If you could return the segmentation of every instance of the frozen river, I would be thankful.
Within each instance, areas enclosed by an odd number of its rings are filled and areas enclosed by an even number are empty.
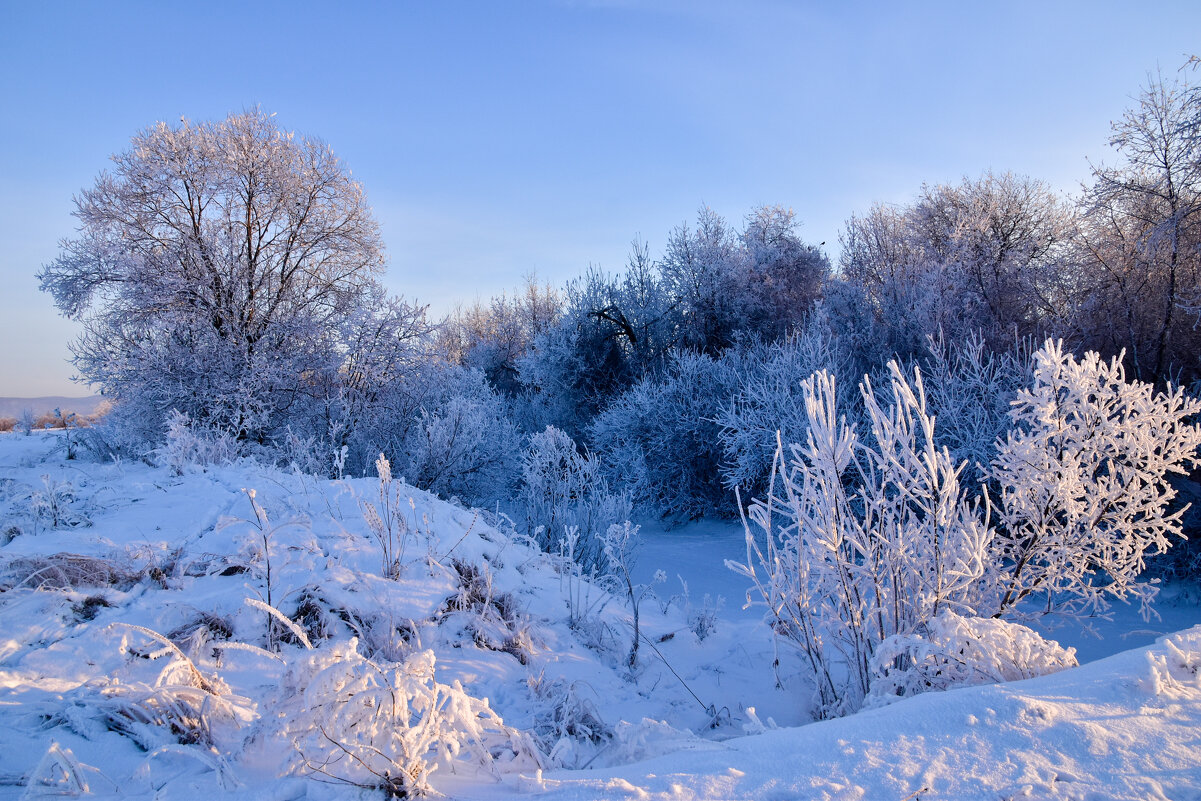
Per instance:
[[[692,603],[700,606],[705,595],[725,598],[719,617],[733,621],[749,621],[763,615],[762,606],[744,609],[748,580],[725,567],[725,560],[746,561],[746,546],[742,525],[739,521],[702,520],[668,528],[658,521],[643,522],[635,572],[636,581],[650,582],[656,570],[662,569],[667,574],[667,583],[655,586],[655,593],[665,599],[682,592],[681,577],[686,581]],[[1044,636],[1076,649],[1080,663],[1090,662],[1131,648],[1151,645],[1158,637],[1201,623],[1201,608],[1197,591],[1182,592],[1181,588],[1168,586],[1154,607],[1157,617],[1143,621],[1136,606],[1116,601],[1108,612],[1111,619],[1091,618],[1079,621],[1053,617],[1027,621]]]
[[[681,578],[686,582],[692,603],[699,606],[706,595],[725,598],[720,617],[733,620],[761,616],[762,608],[742,609],[750,582],[725,566],[726,560],[746,561],[746,547],[743,528],[738,521],[701,520],[669,528],[657,521],[643,522],[640,532],[641,537],[635,570],[635,580],[650,583],[656,570],[663,570],[667,577],[666,583],[655,586],[655,593],[665,598],[683,592]]]

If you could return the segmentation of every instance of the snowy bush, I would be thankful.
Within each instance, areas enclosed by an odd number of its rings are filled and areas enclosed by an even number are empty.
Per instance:
[[[851,363],[830,330],[824,316],[815,314],[804,331],[783,341],[750,349],[745,357],[746,365],[740,372],[738,387],[730,399],[721,399],[717,405],[716,418],[722,452],[721,479],[727,489],[739,488],[748,498],[763,493],[769,476],[778,432],[785,443],[802,441],[807,423],[806,412],[800,390],[800,383],[818,370],[824,369],[836,375],[835,388],[844,395],[838,398],[839,406],[848,414],[857,399],[842,387],[853,387]]]
[[[1010,409],[1019,389],[1029,386],[1031,378],[1031,348],[1021,341],[1008,351],[989,351],[980,335],[974,333],[963,340],[948,340],[941,335],[928,338],[929,356],[924,360],[923,375],[931,411],[937,420],[936,441],[948,449],[955,464],[966,463],[960,483],[973,488],[987,478],[988,466],[1012,424]]]
[[[282,530],[288,528],[308,529],[309,521],[305,519],[293,519],[278,524],[272,523],[266,510],[257,499],[257,491],[252,488],[242,488],[253,513],[253,519],[228,518],[220,520],[218,525],[222,528],[233,525],[246,524],[239,541],[240,557],[251,574],[261,581],[261,589],[254,587],[259,599],[246,599],[247,604],[258,608],[266,614],[266,644],[272,650],[276,650],[285,632],[294,627],[291,621],[277,610],[277,579],[281,562],[286,560],[286,555],[282,554],[277,535]]]
[[[1170,473],[1182,474],[1199,463],[1197,450],[1201,443],[1201,426],[1185,420],[1201,412],[1201,403],[1178,388],[1158,393],[1151,384],[1139,381],[1127,383],[1119,358],[1106,362],[1090,351],[1079,361],[1058,342],[1048,341],[1034,356],[1033,387],[1019,392],[1012,411],[1014,427],[1000,447],[990,475],[1000,488],[996,552],[1010,566],[1003,579],[999,611],[1007,612],[1034,593],[1045,598],[1044,609],[1083,614],[1105,610],[1109,598],[1137,597],[1145,605],[1154,596],[1155,587],[1137,581],[1147,551],[1164,552],[1179,535],[1182,510],[1167,512],[1176,492],[1167,479]]]
[[[315,434],[298,433],[289,426],[284,429],[282,438],[275,448],[278,454],[276,463],[295,473],[324,477],[343,478],[336,468],[337,450],[332,454],[328,453],[328,444]]]
[[[27,436],[31,435],[35,424],[35,416],[32,410],[28,407],[23,409],[16,421],[15,426],[16,431]]]
[[[102,462],[131,457],[145,458],[162,442],[165,430],[163,415],[159,410],[148,410],[144,405],[133,403],[119,403],[114,405],[99,423],[79,431],[78,436],[81,446],[97,461]]]
[[[544,550],[551,552],[567,530],[574,530],[578,536],[571,554],[586,571],[604,570],[604,557],[602,539],[611,526],[627,520],[631,513],[630,499],[623,493],[611,492],[598,460],[579,450],[573,440],[559,429],[549,426],[544,431],[532,435],[522,455],[522,481],[518,499],[524,511],[527,531]]]
[[[462,621],[462,632],[469,634],[476,647],[510,654],[522,664],[527,665],[534,647],[528,618],[520,609],[517,601],[512,594],[500,591],[495,587],[493,573],[486,560],[480,565],[453,557],[450,565],[458,584],[456,592],[444,601],[439,611],[438,619],[440,623],[458,614]]]
[[[112,558],[66,553],[59,553],[55,555],[19,557],[5,562],[0,570],[0,588],[6,592],[20,588],[39,590],[55,589],[68,590],[106,587],[111,586],[126,590],[142,579],[145,574]]]
[[[890,636],[910,633],[945,609],[974,612],[987,566],[989,531],[958,485],[959,472],[946,449],[937,448],[919,371],[911,381],[892,362],[889,405],[883,405],[867,380],[861,385],[871,442],[861,442],[837,413],[834,377],[822,370],[801,384],[809,423],[805,444],[791,446],[792,458],[786,463],[782,445],[777,450],[776,476],[766,498],[751,505],[750,518],[765,535],[765,547],[746,524],[747,564],[728,564],[751,579],[774,620],[775,631],[798,647],[816,687],[816,713],[824,718],[855,711],[869,691],[873,677],[872,658],[877,647]]]
[[[307,430],[322,431],[329,452],[341,459],[341,449],[345,444],[347,451],[342,467],[345,475],[369,475],[379,452],[388,455],[399,477],[406,465],[405,459],[424,409],[436,409],[444,403],[448,396],[455,393],[465,371],[419,361],[411,367],[359,392],[355,392],[322,410],[319,422],[311,423]]]
[[[593,446],[604,455],[604,463],[614,485],[628,492],[637,504],[646,504],[660,513],[689,519],[716,512],[728,506],[728,492],[721,480],[722,448],[719,437],[718,413],[730,400],[743,372],[742,351],[733,348],[719,358],[683,351],[673,353],[664,373],[645,378],[617,398],[593,420],[589,433]]]
[[[41,478],[43,488],[32,493],[30,499],[30,511],[38,522],[53,529],[91,526],[91,522],[82,509],[83,505],[74,482],[54,479],[44,474]]]
[[[626,663],[631,670],[637,667],[641,633],[640,628],[640,605],[651,590],[651,585],[635,583],[632,578],[637,553],[639,527],[626,520],[623,524],[611,524],[602,537],[601,541],[609,576],[613,577],[632,614],[632,640]],[[664,580],[665,576],[660,570],[656,575],[656,581]]]
[[[687,583],[682,577],[678,577],[682,586],[682,593],[678,596],[673,596],[672,601],[679,601],[689,630],[694,634],[698,642],[702,642],[715,632],[718,626],[719,614],[725,603],[724,597],[719,595],[715,600],[710,594],[705,594],[699,606],[693,604]]]
[[[393,455],[393,469],[399,468],[409,483],[447,498],[457,497],[470,504],[486,504],[496,499],[510,497],[517,473],[517,454],[520,448],[520,436],[509,420],[501,397],[485,383],[481,373],[463,370],[454,392],[439,403],[421,409],[403,444],[403,450]]]
[[[1201,408],[1178,389],[1160,394],[1144,382],[1127,383],[1118,360],[1107,363],[1091,352],[1079,361],[1051,341],[1033,355],[1033,387],[1019,392],[1011,413],[1015,427],[999,447],[988,476],[1000,487],[999,526],[992,530],[959,486],[964,464],[955,464],[946,446],[939,447],[919,370],[911,381],[891,362],[891,401],[886,408],[866,378],[861,387],[871,441],[861,441],[837,412],[834,379],[823,370],[802,384],[809,427],[804,445],[791,445],[792,459],[786,463],[781,443],[768,494],[750,507],[750,520],[765,533],[763,546],[746,524],[747,563],[729,565],[750,578],[769,610],[776,632],[796,646],[816,688],[816,714],[827,717],[855,710],[881,680],[880,694],[910,693],[943,667],[921,667],[928,655],[914,643],[952,641],[950,615],[1011,615],[1028,611],[1082,613],[1104,611],[1109,597],[1151,599],[1155,587],[1136,582],[1146,550],[1165,550],[1179,532],[1181,511],[1167,512],[1175,492],[1164,478],[1197,463],[1201,426],[1185,422]],[[1046,600],[1039,609],[1020,609],[1017,604],[1037,593]],[[963,671],[980,670],[980,658],[972,655]],[[1007,629],[1010,641],[1040,650]]]
[[[613,736],[613,730],[604,720],[598,706],[600,700],[590,686],[578,681],[569,683],[561,679],[549,680],[543,675],[529,677],[527,681],[531,694],[543,707],[536,717],[533,732],[552,767],[578,768],[586,759],[595,755],[598,746],[609,742]]]
[[[995,618],[964,617],[945,609],[931,620],[907,634],[895,634],[884,640],[875,650],[870,664],[874,674],[866,706],[875,707],[925,692],[982,684],[1033,678],[1076,665],[1075,649],[1062,647],[1024,626]]]
[[[607,590],[612,586],[611,576],[602,575],[593,558],[593,566],[586,571],[581,563],[588,560],[578,554],[580,539],[578,530],[569,526],[556,546],[555,555],[561,595],[568,609],[568,624],[576,632],[583,635],[587,644],[597,650],[603,650],[612,633],[607,624],[601,619],[600,614],[613,597]]]
[[[376,662],[359,654],[357,640],[352,640],[310,654],[291,665],[284,680],[284,707],[281,711],[287,735],[301,757],[300,771],[320,774],[337,782],[383,790],[388,798],[404,798],[430,793],[429,777],[438,769],[462,762],[496,774],[498,764],[541,769],[543,760],[529,738],[505,726],[486,701],[469,696],[457,682],[449,686],[435,680],[433,651],[416,652],[403,663]]]
[[[581,344],[581,327],[573,314],[573,319],[561,321],[533,339],[528,350],[515,361],[522,390],[516,408],[519,424],[526,430],[541,430],[549,425],[577,433],[586,426],[593,399],[583,397],[587,388],[580,386],[588,368]]]
[[[183,475],[187,470],[228,463],[237,458],[239,451],[236,439],[227,433],[211,426],[195,422],[185,414],[173,409],[167,417],[165,442],[156,452],[158,457],[176,475]]]

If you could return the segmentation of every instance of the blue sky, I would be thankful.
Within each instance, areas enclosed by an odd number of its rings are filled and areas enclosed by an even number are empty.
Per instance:
[[[905,202],[925,182],[955,181],[990,169],[1032,174],[1069,193],[1089,176],[1088,158],[1104,159],[1109,127],[1155,68],[1174,75],[1188,54],[1201,52],[1201,3],[801,3],[745,2],[229,3],[34,2],[0,0],[0,354],[0,396],[88,393],[70,381],[67,344],[76,331],[37,290],[34,275],[74,230],[70,201],[140,129],[158,120],[219,118],[255,103],[276,114],[282,126],[326,139],[366,186],[389,250],[388,286],[443,313],[455,304],[515,287],[529,271],[558,284],[592,264],[618,270],[639,233],[657,253],[667,232],[705,203],[734,221],[760,203],[782,203],[796,210],[805,236],[835,254],[843,221],[875,202]]]

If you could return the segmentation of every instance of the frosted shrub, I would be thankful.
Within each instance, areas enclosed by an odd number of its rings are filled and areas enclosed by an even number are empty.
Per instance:
[[[163,442],[165,430],[162,411],[144,403],[123,401],[114,404],[97,424],[79,430],[78,437],[81,445],[96,461],[106,461],[130,457],[143,458],[152,453],[156,445]]]
[[[866,379],[861,386],[871,440],[862,442],[837,414],[832,376],[821,371],[802,384],[808,420],[806,444],[791,446],[792,459],[786,462],[780,445],[767,497],[751,506],[749,519],[767,535],[763,547],[746,525],[748,563],[729,565],[750,578],[772,615],[776,632],[797,647],[816,687],[817,714],[825,717],[855,710],[870,693],[883,697],[982,675],[1008,675],[1070,663],[1067,657],[1020,632],[991,624],[957,622],[959,616],[1105,612],[1109,597],[1151,600],[1155,587],[1137,582],[1147,550],[1164,551],[1179,534],[1182,511],[1167,512],[1175,493],[1165,478],[1197,464],[1201,427],[1185,420],[1201,411],[1201,405],[1177,389],[1157,394],[1149,383],[1127,383],[1118,359],[1105,363],[1093,352],[1078,361],[1050,340],[1034,354],[1032,387],[1018,392],[1012,411],[1014,428],[1000,444],[987,476],[1001,489],[995,531],[960,489],[961,472],[945,446],[939,448],[919,371],[911,384],[895,363],[890,364],[892,403],[885,409]],[[968,648],[967,640],[983,637],[1010,650],[991,657]],[[1043,603],[1018,605],[1037,595]]]
[[[937,338],[928,337],[929,356],[925,363],[923,375],[931,410],[938,422],[936,437],[938,444],[947,447],[956,463],[965,462],[965,469],[961,481],[965,486],[974,487],[987,478],[988,466],[1012,424],[1010,409],[1019,389],[1030,385],[1032,349],[1022,342],[1005,352],[989,351],[979,333],[962,340],[948,341],[941,336]]]
[[[636,503],[648,505],[660,513],[689,519],[715,512],[728,504],[728,492],[721,480],[722,449],[717,418],[720,410],[729,403],[744,369],[742,350],[732,347],[719,358],[688,352],[673,352],[663,373],[646,377],[618,397],[593,420],[588,436],[598,452],[604,454],[611,484],[628,492]]]
[[[293,472],[314,476],[326,477],[332,475],[336,478],[342,478],[331,470],[331,460],[326,459],[325,448],[328,443],[322,442],[317,435],[300,433],[287,426],[275,449],[277,454],[276,462]]]
[[[547,680],[542,674],[536,677],[531,675],[527,682],[532,695],[539,703],[541,708],[536,716],[533,731],[551,766],[574,769],[597,755],[597,747],[609,742],[613,736],[613,730],[604,720],[598,706],[600,700],[590,685],[580,681],[568,682],[562,679]]]
[[[878,646],[872,658],[873,681],[866,706],[875,707],[928,691],[1037,677],[1077,665],[1075,649],[1062,647],[1024,626],[995,618],[964,617],[945,609],[937,616],[911,633],[893,635]]]
[[[959,488],[959,472],[946,449],[936,448],[920,374],[915,372],[912,383],[895,363],[890,364],[891,403],[884,407],[866,380],[861,386],[871,441],[862,443],[836,412],[834,378],[822,370],[801,384],[809,423],[805,444],[791,446],[791,459],[786,462],[782,445],[777,449],[775,474],[766,499],[752,504],[749,518],[766,536],[764,547],[746,523],[747,564],[728,564],[751,579],[774,620],[775,630],[797,647],[816,687],[816,712],[824,718],[856,710],[871,687],[873,653],[890,636],[910,633],[945,609],[974,612],[987,562],[989,530]]]
[[[183,475],[186,470],[228,463],[238,457],[238,445],[235,439],[226,432],[195,422],[185,414],[173,410],[168,417],[165,443],[156,452],[175,475]]]
[[[77,432],[80,422],[75,412],[65,412],[60,408],[55,408],[53,414],[53,427],[62,429],[65,449],[65,458],[73,461],[76,457],[79,440]]]
[[[678,599],[682,601],[682,608],[688,628],[696,637],[698,642],[702,642],[717,630],[719,613],[724,606],[725,598],[719,595],[715,600],[710,594],[705,594],[699,606],[693,604],[686,581],[682,577],[678,577],[682,586],[682,593],[678,596],[674,596],[672,600]]]
[[[816,317],[802,333],[777,343],[753,349],[746,357],[748,363],[741,373],[738,387],[730,400],[719,404],[716,413],[722,455],[721,482],[730,490],[737,487],[749,497],[763,493],[770,474],[778,432],[785,443],[802,441],[807,424],[806,410],[800,390],[800,383],[821,368],[835,375],[839,407],[849,414],[855,403],[853,382],[845,379],[853,375],[850,360],[826,326],[824,318]]]
[[[997,552],[1012,567],[1004,578],[1000,609],[1003,613],[1034,593],[1046,598],[1044,608],[1084,614],[1105,609],[1108,598],[1137,597],[1145,605],[1154,595],[1155,587],[1136,581],[1148,551],[1163,552],[1179,535],[1182,510],[1167,512],[1176,492],[1167,479],[1168,474],[1184,474],[1199,463],[1196,452],[1201,443],[1201,425],[1184,422],[1201,411],[1201,403],[1178,388],[1160,393],[1144,381],[1127,382],[1119,358],[1106,362],[1090,351],[1079,361],[1058,342],[1048,341],[1034,356],[1033,387],[1019,392],[1012,411],[1014,428],[1000,446],[990,474],[1001,491]]]
[[[578,529],[568,527],[559,541],[555,553],[560,583],[560,591],[568,610],[568,625],[577,632],[586,635],[589,645],[600,651],[611,632],[599,615],[613,597],[607,590],[614,583],[611,576],[600,575],[595,565],[586,572],[581,565],[582,559],[576,552],[580,546]]]
[[[532,435],[522,457],[522,482],[518,500],[524,509],[527,530],[541,548],[550,552],[568,529],[574,529],[578,537],[571,550],[574,559],[587,571],[604,569],[603,537],[612,525],[621,523],[630,517],[631,505],[627,495],[611,492],[598,460],[580,451],[569,435],[549,425],[545,431]]]
[[[291,621],[276,610],[277,597],[276,584],[279,560],[286,561],[286,551],[281,555],[276,535],[282,530],[290,527],[309,528],[309,521],[305,519],[294,519],[278,524],[272,523],[266,510],[257,499],[257,491],[252,488],[242,488],[253,513],[253,519],[225,518],[218,523],[221,528],[237,524],[246,524],[245,530],[240,539],[240,554],[252,574],[262,582],[262,590],[255,588],[260,610],[266,613],[266,640],[268,648],[277,651],[282,633],[292,627]],[[254,602],[248,599],[250,605],[255,606]]]
[[[400,575],[404,553],[410,534],[408,525],[402,514],[401,493],[404,484],[393,480],[390,464],[382,452],[376,462],[377,473],[379,478],[377,503],[359,500],[359,505],[369,529],[381,546],[382,556],[382,574],[385,578],[396,579]]]
[[[472,371],[462,381],[461,394],[455,394],[439,405],[423,409],[405,440],[405,450],[401,455],[405,477],[412,484],[447,498],[458,497],[470,504],[483,504],[497,499],[510,497],[516,473],[516,455],[520,446],[520,437],[508,418],[501,398]]]
[[[43,489],[32,492],[30,500],[30,510],[38,522],[49,525],[52,529],[84,527],[91,525],[91,521],[82,510],[78,491],[73,482],[56,480],[44,474],[41,478]]]
[[[487,559],[478,565],[466,560],[452,557],[450,565],[458,585],[456,592],[444,600],[436,618],[440,623],[452,616],[459,616],[461,623],[461,630],[470,634],[476,647],[510,654],[522,664],[528,664],[533,645],[529,617],[523,613],[517,600],[512,594],[499,591],[494,584],[494,575]]]
[[[522,389],[515,410],[519,424],[527,430],[538,430],[550,425],[576,432],[584,428],[596,402],[587,389],[587,361],[582,342],[584,335],[582,328],[593,322],[585,315],[583,327],[580,323],[578,311],[571,319],[564,319],[532,338],[528,350],[516,358],[515,365]]]
[[[79,590],[111,586],[124,590],[138,583],[145,574],[110,557],[97,557],[66,553],[59,553],[54,555],[21,557],[5,561],[0,572],[0,590],[7,591],[22,587],[41,589]]]
[[[21,412],[15,423],[15,429],[19,432],[27,436],[31,435],[35,425],[36,417],[32,409],[25,407]]]
[[[521,767],[542,768],[540,755],[527,737],[505,726],[486,701],[469,696],[457,682],[450,686],[435,681],[433,651],[419,651],[402,663],[377,662],[360,655],[355,638],[345,643],[311,653],[291,666],[285,679],[286,732],[302,759],[300,770],[321,774],[340,783],[380,789],[390,798],[403,798],[430,793],[429,777],[437,770],[461,762],[495,774],[499,765],[511,763]]]

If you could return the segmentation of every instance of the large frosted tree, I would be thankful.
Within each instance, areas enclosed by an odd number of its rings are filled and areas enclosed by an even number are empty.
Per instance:
[[[976,331],[993,350],[1008,348],[1016,337],[1036,335],[1059,325],[1072,298],[1068,278],[1071,255],[1069,244],[1073,231],[1070,209],[1045,183],[1018,175],[989,173],[956,185],[925,185],[913,205],[899,207],[878,205],[865,215],[851,217],[842,238],[841,275],[861,295],[885,351],[881,355],[916,356],[926,351],[926,337],[941,333],[958,340]]]
[[[245,439],[262,439],[289,408],[321,385],[320,374],[338,370],[338,332],[383,267],[382,242],[362,187],[325,143],[281,130],[271,116],[255,109],[215,122],[159,123],[134,136],[129,149],[112,157],[113,166],[74,199],[79,235],[62,243],[60,256],[43,268],[38,278],[64,315],[82,321],[85,333],[73,344],[74,362],[82,377],[119,402],[136,405],[152,417],[174,409]]]
[[[1201,345],[1201,189],[1201,87],[1154,78],[1114,127],[1110,143],[1121,159],[1117,165],[1094,167],[1094,180],[1082,200],[1081,247],[1081,302],[1077,322],[1084,341],[1110,355],[1125,350],[1125,362],[1139,380],[1196,380],[1201,374],[1197,353]]]

